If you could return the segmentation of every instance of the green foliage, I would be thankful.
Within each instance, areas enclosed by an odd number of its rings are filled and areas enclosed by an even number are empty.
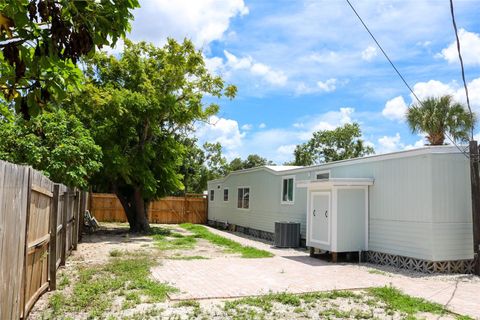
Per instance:
[[[368,289],[368,291],[370,294],[379,299],[386,304],[388,308],[396,311],[404,312],[408,314],[414,314],[420,312],[427,312],[437,314],[443,314],[447,312],[447,311],[442,305],[435,303],[430,302],[420,298],[412,297],[402,293],[401,291],[393,287],[389,286],[372,288]]]
[[[447,134],[455,141],[465,142],[469,140],[470,131],[473,127],[476,120],[476,116],[471,117],[469,113],[462,104],[454,102],[451,96],[446,95],[439,98],[428,98],[417,104],[412,105],[407,112],[407,121],[409,126],[413,133],[426,133],[428,141],[432,145],[443,145]]]
[[[233,171],[252,168],[255,167],[270,165],[275,165],[273,162],[256,154],[250,154],[252,155],[248,155],[246,159],[242,161],[242,159],[240,158],[236,158],[231,161],[228,166],[228,170]]]
[[[153,199],[168,195],[183,188],[182,175],[179,171],[186,149],[181,139],[192,130],[194,121],[206,119],[217,112],[219,107],[215,104],[204,105],[202,98],[206,94],[219,98],[225,96],[232,99],[235,92],[232,86],[226,86],[221,78],[210,74],[206,68],[201,51],[196,51],[191,41],[185,40],[181,44],[170,38],[162,49],[143,42],[136,44],[126,40],[123,54],[118,58],[104,54],[98,54],[86,64],[88,81],[83,92],[75,98],[76,110],[104,152],[103,169],[94,181],[98,190],[113,191],[121,198],[122,203],[134,203],[134,192],[138,193],[146,204]],[[132,219],[127,209],[135,207],[137,215],[141,215],[136,206],[139,202],[135,200],[136,204],[125,207],[131,223]]]
[[[326,130],[314,132],[312,138],[307,142],[303,144],[297,145],[294,152],[295,160],[290,164],[294,165],[305,166],[360,157],[374,153],[374,149],[370,146],[366,146],[361,137],[362,136],[359,124],[355,123],[351,124],[346,124],[333,130]]]
[[[35,169],[43,171],[49,178],[56,182],[63,183],[69,186],[74,186],[86,188],[90,177],[101,168],[101,150],[94,142],[89,132],[75,116],[69,115],[63,110],[52,112],[45,112],[27,122],[18,116],[13,122],[0,122],[0,159],[16,163],[31,165]]]
[[[139,6],[137,0],[119,0],[105,1],[87,0],[81,1],[59,0],[55,1],[39,0],[8,0],[0,2],[0,101],[10,109],[14,107],[27,119],[32,115],[36,115],[40,110],[51,106],[48,101],[61,101],[70,92],[81,84],[83,76],[76,64],[79,59],[93,53],[97,47],[112,46],[130,30],[129,21],[133,18],[132,10]],[[0,111],[3,115],[6,109],[1,107]]]
[[[237,253],[241,254],[242,258],[260,258],[271,257],[274,255],[267,251],[248,246],[244,246],[239,243],[234,241],[218,235],[211,232],[205,227],[200,225],[196,225],[188,223],[186,223],[179,225],[183,228],[195,234],[196,237],[204,239],[216,245],[221,246],[226,248],[228,252]]]

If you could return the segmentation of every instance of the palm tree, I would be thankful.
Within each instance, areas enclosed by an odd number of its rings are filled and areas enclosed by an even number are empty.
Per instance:
[[[455,141],[469,141],[469,133],[475,122],[475,116],[470,114],[462,104],[453,101],[451,96],[447,95],[439,98],[428,98],[417,104],[412,105],[407,112],[407,121],[412,133],[419,133],[423,132],[427,134],[426,138],[431,145],[444,145],[446,133]]]

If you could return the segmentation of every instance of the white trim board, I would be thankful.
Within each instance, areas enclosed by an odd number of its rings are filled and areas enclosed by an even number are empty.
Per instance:
[[[288,169],[280,171],[276,171],[271,169],[267,166],[258,167],[235,171],[230,173],[225,177],[209,181],[209,183],[220,183],[226,180],[229,176],[258,171],[265,171],[278,176],[288,174],[295,174],[304,172],[315,171],[328,170],[335,167],[360,163],[364,163],[387,160],[404,158],[430,154],[460,154],[461,152],[454,146],[426,146],[424,147],[415,149],[398,151],[391,153],[367,156],[358,158],[336,161],[324,164],[308,166],[305,167]]]

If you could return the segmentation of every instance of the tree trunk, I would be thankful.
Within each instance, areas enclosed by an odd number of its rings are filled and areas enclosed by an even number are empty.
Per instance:
[[[130,232],[139,233],[148,233],[150,230],[149,222],[147,217],[148,201],[144,200],[141,188],[139,187],[135,187],[115,188],[114,186],[114,191],[121,203],[123,207],[127,217],[130,227]]]

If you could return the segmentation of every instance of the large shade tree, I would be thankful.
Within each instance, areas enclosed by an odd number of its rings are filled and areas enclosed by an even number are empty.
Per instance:
[[[432,145],[444,145],[447,133],[455,142],[464,142],[469,140],[469,134],[475,122],[475,115],[471,115],[462,104],[453,101],[451,96],[447,95],[440,97],[431,97],[412,105],[407,112],[407,122],[413,133],[425,133],[427,141]]]
[[[353,123],[351,124],[346,124],[333,130],[322,130],[313,133],[313,137],[305,143],[296,146],[294,153],[295,160],[288,164],[304,166],[360,157],[374,153],[374,149],[370,146],[366,145],[361,136],[362,136],[359,124]]]
[[[138,6],[138,0],[84,0],[80,1],[64,0],[0,0],[0,116],[11,118],[13,108],[26,119],[55,104],[48,104],[49,101],[61,102],[67,93],[82,83],[82,74],[77,65],[79,59],[93,53],[96,48],[114,45],[120,37],[124,36],[129,29],[129,21],[133,18],[132,10]]]
[[[124,51],[118,58],[112,55],[98,54],[87,63],[86,73],[89,80],[83,92],[75,98],[76,111],[92,133],[97,144],[103,148],[103,168],[94,181],[97,188],[106,191],[114,192],[120,200],[127,216],[131,231],[136,232],[143,232],[149,229],[146,212],[150,201],[169,194],[183,188],[181,171],[182,161],[187,148],[182,142],[186,134],[194,128],[193,123],[198,120],[205,120],[218,111],[219,105],[213,104],[205,105],[203,97],[206,93],[211,97],[234,97],[237,89],[233,86],[227,86],[220,77],[211,75],[207,69],[201,52],[196,50],[191,41],[185,40],[181,44],[170,38],[162,49],[143,42],[136,44],[126,40]]]

